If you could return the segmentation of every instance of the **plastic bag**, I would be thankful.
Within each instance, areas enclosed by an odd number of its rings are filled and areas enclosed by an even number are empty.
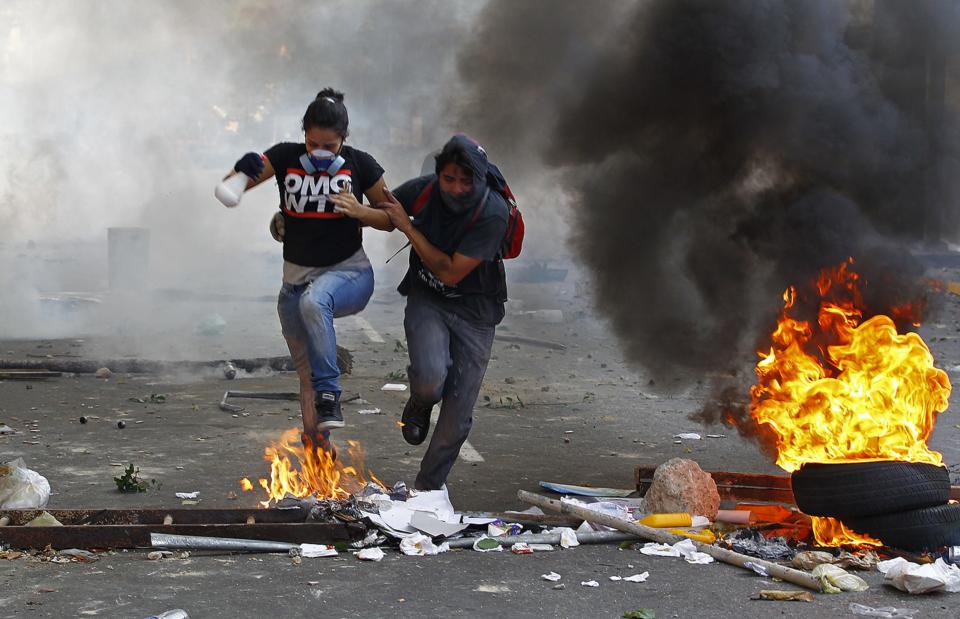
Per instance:
[[[0,509],[36,509],[46,507],[51,491],[48,480],[37,472],[27,469],[21,457],[0,466]]]
[[[825,593],[839,593],[843,591],[851,591],[858,592],[867,590],[869,586],[864,580],[857,576],[850,574],[843,569],[831,564],[822,564],[815,567],[811,572],[813,576],[819,580]]]

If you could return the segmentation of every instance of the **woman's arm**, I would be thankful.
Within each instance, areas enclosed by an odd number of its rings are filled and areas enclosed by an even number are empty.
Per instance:
[[[388,215],[381,210],[360,204],[352,193],[347,192],[332,194],[328,197],[336,206],[336,211],[358,220],[363,224],[380,230],[389,231],[394,230]],[[386,186],[383,176],[364,194],[372,204],[377,204],[386,200]]]
[[[262,159],[263,163],[263,167],[260,173],[256,178],[252,178],[247,184],[247,190],[262,183],[275,175],[275,171],[269,159],[265,155]],[[230,170],[223,180],[234,176],[238,173],[235,168]]]

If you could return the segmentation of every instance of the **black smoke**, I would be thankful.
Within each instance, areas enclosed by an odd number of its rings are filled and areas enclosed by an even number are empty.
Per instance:
[[[477,41],[462,52],[459,66],[467,87],[456,109],[490,142],[559,171],[575,203],[573,241],[595,278],[597,306],[611,321],[629,358],[657,380],[678,387],[737,371],[767,339],[786,285],[808,283],[821,269],[852,257],[867,283],[868,313],[880,313],[904,304],[927,308],[919,278],[924,270],[907,248],[914,243],[939,240],[957,227],[949,205],[957,190],[947,182],[958,166],[955,103],[950,96],[960,11],[954,2],[722,0],[655,0],[634,4],[613,19],[588,17],[603,10],[595,5],[493,1],[481,15]],[[505,14],[520,11],[532,28],[502,28]],[[478,114],[494,99],[506,102],[493,116]]]

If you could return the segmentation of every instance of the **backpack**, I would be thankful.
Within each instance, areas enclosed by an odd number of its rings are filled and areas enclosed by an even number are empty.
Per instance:
[[[504,199],[508,207],[508,223],[501,245],[499,254],[502,259],[516,259],[521,253],[525,229],[522,215],[518,208],[516,200],[503,175],[495,165],[490,164],[487,175],[488,193],[491,189],[498,192]],[[416,218],[427,204],[436,181],[436,179],[429,181],[414,202],[411,208],[411,214]],[[487,193],[475,209],[467,225],[463,230],[464,233],[470,229],[476,221],[486,202]]]

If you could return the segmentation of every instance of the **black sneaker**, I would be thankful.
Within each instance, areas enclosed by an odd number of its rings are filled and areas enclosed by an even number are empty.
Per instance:
[[[430,417],[433,405],[432,403],[424,403],[416,400],[412,395],[405,406],[401,420],[401,428],[404,439],[411,445],[418,445],[424,442],[429,431],[430,423]]]
[[[317,415],[317,430],[322,431],[337,428],[343,428],[345,425],[342,414],[339,399],[339,394],[334,392],[322,391],[315,394],[315,408]]]

